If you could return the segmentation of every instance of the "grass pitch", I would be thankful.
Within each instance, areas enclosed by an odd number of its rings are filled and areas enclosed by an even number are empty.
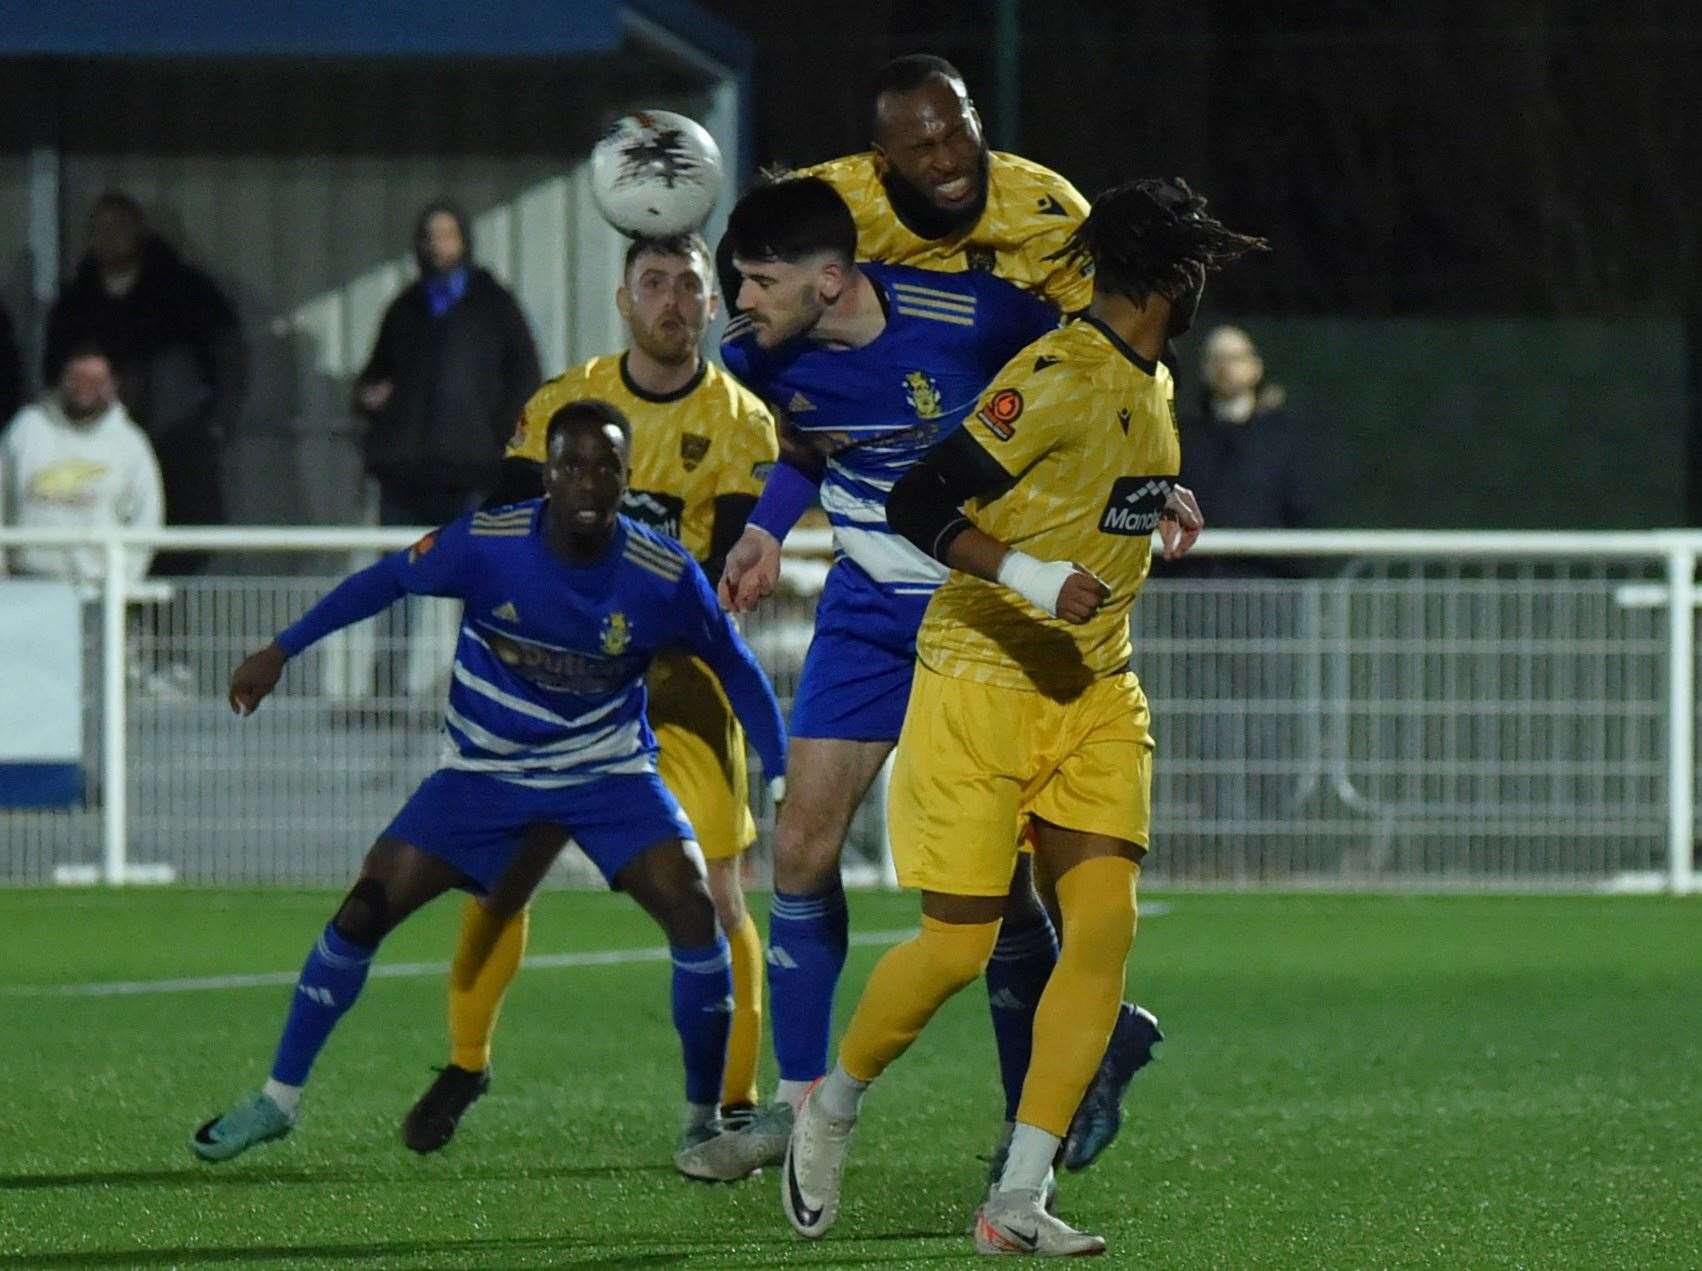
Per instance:
[[[964,1225],[977,1198],[1000,1104],[984,992],[966,990],[870,1097],[851,1162],[841,1223],[819,1244],[794,1239],[779,1211],[774,1173],[728,1188],[687,1183],[669,1165],[680,1081],[662,963],[532,968],[516,982],[499,1032],[494,1085],[445,1152],[419,1159],[401,1147],[398,1122],[444,1056],[442,976],[375,978],[323,1055],[296,1134],[221,1167],[193,1162],[184,1143],[193,1126],[262,1079],[290,989],[280,984],[97,996],[66,995],[51,986],[292,971],[336,902],[330,893],[177,891],[0,892],[0,1040],[6,1067],[0,1118],[0,1267],[266,1266],[926,1266],[969,1261]],[[1176,1267],[1672,1267],[1702,1265],[1702,903],[1655,898],[1176,895],[1141,926],[1131,973],[1131,994],[1157,1011],[1170,1039],[1132,1088],[1132,1122],[1099,1166],[1064,1181],[1062,1212],[1110,1239],[1113,1264]],[[618,896],[550,893],[537,905],[532,956],[657,945],[646,920]],[[455,906],[441,902],[391,938],[379,966],[448,959]],[[913,925],[912,897],[854,896],[854,931]],[[855,947],[840,996],[843,1016],[880,949]]]

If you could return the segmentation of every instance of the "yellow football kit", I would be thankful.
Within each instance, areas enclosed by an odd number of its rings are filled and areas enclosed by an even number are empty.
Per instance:
[[[989,157],[987,202],[983,213],[967,231],[934,240],[920,238],[899,220],[877,171],[873,151],[855,154],[800,170],[796,175],[821,177],[835,187],[851,210],[859,234],[859,256],[866,260],[953,272],[969,269],[985,270],[1036,293],[1064,314],[1084,310],[1092,299],[1091,274],[1054,257],[1087,214],[1088,204],[1069,181],[1048,169],[1017,156],[995,151]]]
[[[996,376],[963,426],[1014,480],[1011,487],[967,504],[965,514],[982,531],[1042,560],[1075,562],[1106,582],[1111,596],[1090,621],[1079,626],[1048,616],[1005,587],[955,571],[931,599],[917,638],[918,672],[901,734],[889,796],[889,827],[900,881],[908,886],[962,895],[1001,895],[1007,892],[1015,857],[1012,829],[1029,813],[1063,827],[1148,844],[1152,744],[1145,698],[1130,663],[1129,610],[1150,565],[1150,537],[1181,465],[1169,370],[1138,355],[1100,322],[1082,318],[1030,345]]]
[[[544,461],[548,419],[572,400],[601,399],[618,407],[632,424],[631,475],[621,511],[674,537],[702,563],[710,552],[716,496],[730,494],[758,496],[779,450],[773,418],[762,401],[721,369],[705,362],[697,378],[677,392],[660,397],[643,391],[629,379],[624,354],[594,358],[545,383],[527,404],[505,457]],[[757,837],[749,804],[744,735],[714,674],[699,660],[680,653],[656,658],[648,679],[648,715],[659,744],[659,775],[683,806],[706,858],[728,858],[746,849]]]

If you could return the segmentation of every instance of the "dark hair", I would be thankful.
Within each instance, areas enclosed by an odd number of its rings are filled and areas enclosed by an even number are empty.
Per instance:
[[[731,254],[751,260],[793,262],[817,253],[830,252],[848,264],[855,258],[858,237],[855,222],[843,199],[829,183],[817,177],[794,177],[756,186],[741,198],[731,213],[723,243],[731,245]]]
[[[423,243],[428,223],[437,214],[447,214],[455,220],[462,236],[464,260],[471,261],[473,254],[473,242],[471,224],[465,212],[460,205],[446,198],[440,198],[428,203],[417,216],[414,228],[413,242],[417,251]]]
[[[688,257],[694,253],[700,253],[713,272],[714,262],[705,239],[697,231],[689,231],[668,236],[649,238],[641,236],[632,238],[625,251],[622,272],[623,278],[627,276],[640,255],[649,252],[670,256]]]
[[[1182,178],[1149,178],[1118,185],[1097,197],[1089,214],[1062,249],[1048,257],[1078,266],[1091,261],[1095,288],[1143,302],[1154,291],[1172,300],[1202,283],[1206,275],[1250,251],[1270,249],[1265,239],[1232,232],[1205,212],[1206,200],[1193,192]]]
[[[589,422],[600,426],[613,426],[619,431],[626,444],[630,447],[632,432],[630,423],[620,409],[607,401],[587,398],[568,402],[552,414],[547,425],[545,440],[547,453],[558,433],[579,422]]]
[[[876,74],[869,99],[869,135],[874,138],[879,132],[879,101],[885,94],[910,92],[935,77],[956,83],[961,86],[965,85],[964,77],[952,63],[937,55],[917,53],[897,57],[885,64]]]

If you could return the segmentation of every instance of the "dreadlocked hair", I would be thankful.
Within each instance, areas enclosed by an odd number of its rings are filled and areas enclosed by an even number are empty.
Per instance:
[[[1096,288],[1142,302],[1154,292],[1173,299],[1202,284],[1205,276],[1249,252],[1270,250],[1265,239],[1233,232],[1205,212],[1206,200],[1193,192],[1182,178],[1148,178],[1122,184],[1105,191],[1094,201],[1090,213],[1063,247],[1050,257],[1077,267],[1091,266]]]

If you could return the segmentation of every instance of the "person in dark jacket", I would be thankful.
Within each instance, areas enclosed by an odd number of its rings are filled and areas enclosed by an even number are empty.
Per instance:
[[[416,222],[414,244],[420,277],[393,300],[385,314],[372,355],[354,386],[354,406],[369,422],[362,444],[366,470],[379,483],[381,525],[443,525],[480,503],[499,483],[503,451],[541,377],[532,335],[516,300],[488,271],[473,264],[470,225],[459,208],[445,200],[427,205]],[[407,696],[407,613],[398,610],[386,615],[379,629],[380,649],[374,668],[373,694],[380,700]]]
[[[93,342],[107,351],[117,376],[120,400],[149,437],[162,469],[168,525],[224,524],[227,518],[221,482],[223,442],[237,424],[246,386],[246,357],[236,311],[208,276],[185,261],[153,231],[139,203],[123,192],[109,191],[98,199],[91,212],[87,253],[49,311],[43,360],[44,382],[56,384],[69,350]],[[207,561],[207,553],[161,553],[153,563],[156,576],[199,573]]]
[[[1182,483],[1193,490],[1215,529],[1238,528],[1284,529],[1311,527],[1317,520],[1317,480],[1307,436],[1287,409],[1284,389],[1266,381],[1264,363],[1247,332],[1227,324],[1211,330],[1203,344],[1201,397],[1198,411],[1181,419]],[[1289,577],[1304,574],[1303,562],[1278,558],[1192,557],[1164,569],[1159,577]]]
[[[1220,625],[1197,633],[1214,637],[1186,666],[1175,691],[1195,705],[1192,716],[1179,722],[1170,749],[1196,771],[1182,781],[1181,798],[1193,827],[1215,841],[1239,841],[1243,850],[1233,856],[1238,877],[1284,878],[1291,864],[1282,852],[1266,855],[1262,838],[1245,827],[1293,816],[1296,778],[1307,744],[1299,719],[1286,707],[1298,691],[1292,642],[1301,635],[1308,610],[1303,591],[1285,580],[1302,578],[1309,570],[1305,558],[1190,557],[1158,566],[1154,576],[1227,580],[1209,587],[1221,599],[1206,610]],[[1267,381],[1264,363],[1248,333],[1236,326],[1219,326],[1203,341],[1200,408],[1180,421],[1181,477],[1211,518],[1211,528],[1284,529],[1312,527],[1318,516],[1317,478],[1311,440],[1286,406],[1283,390]],[[1236,628],[1236,612],[1251,613],[1249,633]],[[1244,591],[1245,600],[1223,604],[1221,592]]]
[[[387,309],[371,358],[354,385],[355,406],[370,422],[364,441],[365,468],[380,484],[380,522],[385,525],[439,525],[459,516],[496,485],[504,446],[541,377],[530,328],[514,298],[489,272],[472,263],[472,242],[466,217],[454,205],[440,200],[423,209],[416,226],[414,244],[421,274]]]

